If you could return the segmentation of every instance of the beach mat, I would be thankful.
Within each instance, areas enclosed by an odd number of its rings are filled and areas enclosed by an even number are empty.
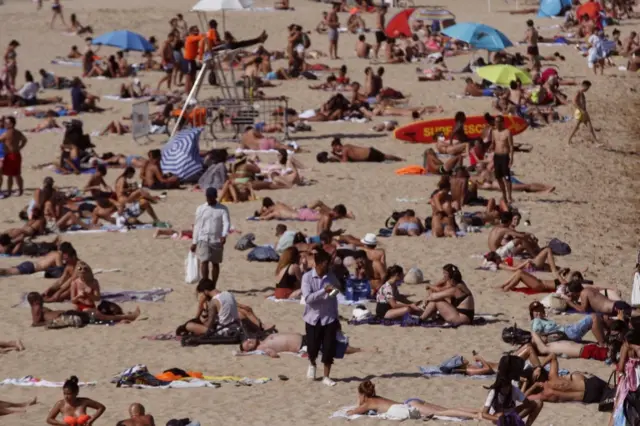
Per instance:
[[[470,379],[481,380],[494,379],[496,374],[470,376],[460,373],[450,374],[446,374],[442,372],[439,366],[419,366],[418,369],[422,373],[424,377],[428,378],[435,377],[446,377],[465,378]],[[563,369],[558,369],[558,375],[563,376],[570,374],[569,370]],[[548,372],[551,366],[548,365],[544,367]]]
[[[176,334],[172,333],[159,333],[161,334],[141,336],[141,339],[144,339],[152,341],[180,341],[182,340],[182,336],[177,336]]]
[[[344,407],[338,410],[332,414],[329,418],[341,418],[349,420],[355,420],[360,418],[364,418],[386,420],[395,420],[393,421],[401,420],[391,417],[387,416],[386,414],[378,414],[356,415],[347,415],[348,411],[357,407],[353,406],[350,406],[348,407]],[[460,422],[468,419],[463,418],[458,418],[442,416],[434,416],[433,419],[452,422]]]
[[[316,222],[319,220],[303,220],[291,218],[280,218],[278,219],[273,219],[273,221],[277,221],[279,222],[286,221],[305,222]],[[252,217],[247,217],[246,221],[260,221],[260,218],[255,216],[250,216]]]
[[[455,328],[459,326],[439,321],[426,321],[424,322],[407,314],[402,319],[381,319],[376,317],[372,317],[362,320],[349,320],[348,324],[353,326],[364,325],[378,325],[389,326],[412,327],[437,328]],[[496,316],[487,314],[476,314],[471,325],[483,325],[499,321]]]
[[[552,290],[546,290],[546,289],[542,291],[535,290],[527,287],[518,287],[513,289],[510,291],[521,293],[527,295],[546,294],[555,292]]]
[[[261,350],[257,350],[246,352],[241,352],[236,350],[232,350],[232,355],[238,357],[240,356],[267,355],[267,353]],[[297,357],[304,358],[308,358],[306,350],[301,350],[298,352],[279,352],[278,355],[293,355]]]
[[[340,305],[351,306],[365,303],[368,301],[364,300],[355,301],[347,300],[341,293],[337,295],[338,302]],[[301,299],[278,299],[274,296],[270,296],[265,299],[278,303],[295,303],[305,305]]]
[[[155,303],[164,302],[166,296],[174,290],[170,288],[153,288],[155,289],[137,291],[131,290],[107,291],[101,292],[101,300],[115,303],[134,302],[140,302]],[[22,293],[20,302],[12,307],[28,307],[29,305],[27,298],[28,293]]]
[[[31,376],[25,376],[21,378],[9,378],[4,380],[0,382],[0,386],[5,385],[10,385],[28,387],[37,387],[58,388],[62,388],[65,382],[54,382],[38,378]],[[81,387],[88,387],[97,385],[96,380],[91,382],[80,382],[77,384]]]
[[[467,378],[471,379],[482,380],[491,379],[495,377],[495,374],[487,375],[482,375],[470,376],[463,374],[458,373],[454,374],[446,374],[441,371],[440,367],[436,366],[418,366],[419,369],[423,376],[428,378],[435,377],[446,377]]]

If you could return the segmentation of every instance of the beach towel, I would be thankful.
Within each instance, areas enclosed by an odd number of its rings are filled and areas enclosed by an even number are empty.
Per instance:
[[[136,302],[142,302],[155,303],[164,302],[166,295],[174,291],[170,288],[152,288],[154,289],[137,291],[133,290],[109,291],[105,291],[101,292],[101,301],[108,301],[113,303]],[[27,299],[28,293],[22,293],[20,302],[12,307],[20,306],[25,307],[29,306]]]
[[[329,418],[342,418],[350,420],[354,420],[365,417],[368,418],[374,418],[384,420],[401,420],[392,417],[385,414],[378,414],[372,413],[365,415],[347,415],[347,411],[357,408],[354,406],[347,407],[343,407],[332,414]],[[468,419],[450,417],[442,416],[435,416],[432,418],[439,420],[453,422],[460,422]]]
[[[110,383],[114,383],[121,387],[131,387],[141,389],[158,389],[181,388],[220,387],[222,383],[232,383],[238,385],[247,385],[262,384],[272,380],[267,377],[252,379],[246,377],[232,376],[214,376],[188,377],[177,380],[168,381],[158,379],[149,372],[146,366],[142,364],[139,364],[126,369],[112,378]]]
[[[442,372],[439,366],[418,366],[419,369],[423,376],[428,378],[435,377],[440,377],[444,376],[460,378],[466,378],[484,380],[494,378],[496,374],[488,375],[483,375],[469,376],[464,374],[458,373],[449,374]]]
[[[126,232],[134,230],[154,229],[154,224],[143,224],[128,226],[130,227],[110,224],[106,224],[97,229],[93,229],[85,230],[74,226],[69,230],[65,231],[66,234],[70,233],[79,234],[104,233],[102,232]],[[171,228],[168,225],[167,228]]]
[[[278,151],[274,149],[272,150],[256,150],[237,148],[235,152],[237,154],[247,154],[260,153],[264,154],[269,153],[274,154],[278,154]],[[288,155],[294,155],[295,151],[291,150],[287,150]]]
[[[375,317],[371,317],[361,320],[350,319],[347,324],[354,326],[363,325],[379,325],[390,326],[413,327],[436,328],[456,328],[456,325],[434,320],[428,321],[421,321],[419,318],[406,314],[403,318],[390,320],[391,319],[382,319]],[[496,316],[488,314],[476,314],[471,325],[483,325],[499,321]]]
[[[82,169],[80,170],[80,174],[94,174],[96,169],[94,168],[90,168],[88,169]],[[51,168],[54,173],[59,174],[64,174],[63,172],[56,167],[54,166],[51,167]]]
[[[338,303],[341,305],[350,306],[361,304],[363,303],[362,299],[361,301],[351,301],[345,298],[345,297],[341,292],[337,296]],[[266,299],[278,303],[296,303],[304,305],[304,301],[301,299],[278,299],[273,296],[271,296]]]
[[[154,341],[180,341],[182,338],[182,336],[178,336],[173,333],[159,333],[161,334],[142,336],[141,339],[144,339]]]
[[[241,352],[233,349],[232,354],[234,356],[242,356],[263,355],[263,356],[268,354],[264,351],[258,350],[251,351],[247,352]],[[302,358],[307,358],[307,351],[303,349],[298,352],[279,352],[278,355],[282,355],[284,354],[289,355],[293,355]]]
[[[317,222],[318,220],[319,219],[311,220],[303,220],[295,218],[280,218],[282,219],[277,219],[278,222],[287,221],[291,221],[310,222]],[[260,221],[260,217],[254,216],[250,216],[252,217],[247,217],[247,219],[245,220],[252,221]]]
[[[418,368],[425,378],[449,376],[448,377],[464,378],[485,380],[494,378],[496,374],[469,376],[461,373],[447,374],[442,372],[439,366],[419,366]],[[570,374],[569,370],[563,369],[559,369],[558,373],[560,376],[564,376]],[[545,368],[548,372],[551,365],[546,365]]]
[[[147,101],[151,99],[152,98],[148,96],[135,98],[124,98],[118,95],[102,95],[102,98],[113,101],[127,102],[140,101]]]
[[[457,231],[456,234],[457,237],[462,237],[466,236],[466,232],[461,231]],[[430,238],[432,236],[432,232],[433,231],[429,230],[424,234],[426,238]]]
[[[65,382],[54,382],[38,378],[31,376],[25,376],[21,378],[9,378],[4,380],[0,382],[0,386],[3,385],[10,385],[28,387],[37,387],[58,388],[62,388]],[[95,381],[90,382],[80,382],[77,384],[81,387],[85,387],[94,386],[98,383]]]
[[[65,66],[80,67],[82,66],[82,62],[69,59],[59,58],[57,58],[53,60],[52,59],[51,64]]]
[[[517,288],[513,288],[512,291],[521,293],[527,295],[544,294],[548,293],[552,293],[555,291],[553,290],[546,289],[541,291],[536,290],[526,287],[519,287]]]

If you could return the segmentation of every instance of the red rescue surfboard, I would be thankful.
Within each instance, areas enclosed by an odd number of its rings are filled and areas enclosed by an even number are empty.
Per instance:
[[[399,140],[415,143],[424,143],[426,144],[434,142],[433,136],[439,132],[443,132],[446,138],[450,137],[455,121],[452,117],[440,119],[414,122],[398,128],[394,132],[394,137]],[[480,137],[483,129],[487,125],[484,116],[467,116],[464,127],[466,135],[470,138],[475,139]],[[505,127],[509,129],[514,136],[521,133],[528,128],[528,123],[523,119],[517,116],[504,115]]]

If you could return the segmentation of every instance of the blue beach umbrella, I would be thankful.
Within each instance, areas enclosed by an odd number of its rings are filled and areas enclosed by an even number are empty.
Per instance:
[[[122,50],[150,52],[154,50],[153,45],[143,36],[137,33],[125,30],[120,30],[107,33],[93,39],[92,44],[109,46],[118,48]]]
[[[446,28],[441,32],[449,37],[468,43],[472,48],[491,51],[500,51],[507,47],[513,46],[513,43],[501,32],[496,29],[486,25],[477,23],[459,23]]]

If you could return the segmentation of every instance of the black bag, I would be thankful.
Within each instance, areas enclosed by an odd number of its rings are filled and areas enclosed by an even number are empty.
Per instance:
[[[640,426],[640,390],[636,390],[635,392],[629,392],[623,404],[623,410],[627,426]]]
[[[608,385],[607,389],[603,393],[602,398],[598,405],[598,411],[603,412],[612,412],[613,410],[615,400],[617,384],[616,375],[616,371],[613,371],[610,376],[608,381]],[[613,379],[613,387],[611,383]]]
[[[218,85],[217,78],[215,70],[211,70],[209,73],[208,78],[209,85],[216,86]]]
[[[513,345],[522,345],[526,344],[531,343],[532,338],[530,332],[519,328],[515,325],[511,327],[504,328],[502,332],[502,340],[506,343]]]
[[[566,255],[571,254],[572,250],[568,244],[556,238],[552,238],[548,245],[554,255],[558,256],[562,256]]]

